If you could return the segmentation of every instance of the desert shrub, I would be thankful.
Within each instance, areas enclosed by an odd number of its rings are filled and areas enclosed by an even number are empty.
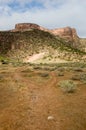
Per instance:
[[[74,71],[81,72],[83,72],[82,68],[77,67],[79,68],[74,68]]]
[[[63,92],[67,93],[71,93],[75,92],[76,88],[76,84],[71,80],[63,80],[58,83],[58,84],[61,88],[63,91]]]
[[[33,72],[33,70],[27,68],[27,69],[20,71],[25,73],[32,72]]]
[[[76,74],[72,76],[71,79],[72,80],[80,80],[80,78],[81,80],[80,75]]]
[[[80,75],[81,79],[82,80],[86,80],[86,73],[84,73]]]
[[[48,77],[49,75],[49,74],[45,72],[46,73],[38,73],[39,76],[44,77]]]
[[[81,81],[84,83],[82,84],[86,84],[86,80]]]
[[[43,67],[43,70],[48,71],[55,71],[56,69],[56,67]]]
[[[3,76],[1,74],[0,76],[0,81],[4,80],[3,79]]]
[[[7,64],[10,63],[6,60],[1,60],[1,63],[3,64]]]
[[[84,82],[86,82],[86,74],[84,73],[80,73],[82,74],[77,74],[72,76],[71,79],[74,80],[78,80]]]
[[[50,67],[44,67],[43,70],[49,71],[50,69]]]
[[[56,75],[60,76],[64,76],[64,73],[62,72],[60,72]]]
[[[80,79],[85,85],[86,83],[86,73],[84,73],[80,75]]]
[[[34,66],[33,69],[38,70],[42,69],[41,68],[40,66]]]
[[[65,68],[61,67],[57,69],[59,70],[57,71],[65,71]]]
[[[55,67],[52,67],[51,66],[50,71],[54,71],[58,68]]]

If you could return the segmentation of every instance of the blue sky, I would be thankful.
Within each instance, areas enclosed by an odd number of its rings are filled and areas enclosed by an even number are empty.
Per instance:
[[[20,23],[24,22],[29,23],[29,22],[36,23],[47,28],[59,28],[69,26],[77,29],[77,32],[80,37],[86,37],[86,0],[50,0],[0,0],[0,30],[8,30],[14,28],[14,27],[16,23]]]

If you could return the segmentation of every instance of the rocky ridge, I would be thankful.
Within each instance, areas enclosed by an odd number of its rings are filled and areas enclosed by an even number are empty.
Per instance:
[[[54,29],[48,29],[33,23],[20,23],[15,25],[15,29],[11,30],[12,32],[21,31],[27,31],[33,29],[37,29],[49,32],[55,35],[56,36],[60,36],[60,37],[68,40],[69,38],[69,41],[73,41],[75,37],[79,38],[78,37],[76,30],[76,29],[69,27],[60,28]]]
[[[75,28],[68,27],[60,28],[52,29],[48,29],[38,25],[39,24],[29,23],[20,23],[15,25],[15,29],[11,30],[11,32],[17,32],[17,31],[21,32],[28,31],[32,29],[36,29],[51,33],[52,34],[56,36],[60,36],[59,37],[64,39],[64,41],[65,39],[67,43],[66,44],[75,48],[77,48],[81,49],[81,46],[79,38],[77,34],[77,32]]]
[[[34,55],[36,56],[40,56],[36,54],[44,54],[43,57],[42,61],[47,61],[51,62],[52,59],[53,63],[55,60],[56,62],[58,58],[59,59],[70,61],[78,61],[82,60],[84,61],[86,60],[86,56],[84,52],[85,51],[80,51],[79,48],[82,50],[80,47],[82,47],[80,43],[80,39],[77,34],[76,30],[70,27],[68,27],[57,29],[52,29],[50,30],[36,24],[30,23],[21,23],[15,25],[15,29],[14,29],[7,31],[1,31],[0,34],[0,55],[4,55],[13,59],[23,60],[24,59],[33,57]]]

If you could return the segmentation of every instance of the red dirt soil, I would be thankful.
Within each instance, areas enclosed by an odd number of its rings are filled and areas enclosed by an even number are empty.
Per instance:
[[[86,130],[86,85],[84,84],[79,84],[76,92],[71,94],[67,94],[63,93],[59,87],[57,85],[58,81],[65,79],[69,79],[70,75],[71,76],[72,72],[65,72],[65,75],[61,77],[57,77],[56,72],[49,72],[49,78],[41,77],[37,74],[40,72],[36,70],[27,72],[22,71],[27,68],[20,67],[18,68],[13,68],[9,67],[11,68],[0,69],[0,80],[0,130]],[[52,117],[51,118],[51,119],[48,118]]]

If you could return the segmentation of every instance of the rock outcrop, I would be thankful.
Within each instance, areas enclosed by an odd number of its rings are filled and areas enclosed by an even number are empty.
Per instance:
[[[57,36],[58,36],[67,40],[71,41],[76,37],[78,37],[77,33],[75,29],[70,27],[66,27],[64,28],[54,29],[50,30],[50,32]]]
[[[48,29],[38,25],[39,24],[29,23],[20,23],[15,25],[15,29],[9,31],[12,32],[18,32],[16,31],[21,32],[28,31],[34,29],[42,30],[43,31],[48,32],[56,36],[60,36],[59,37],[64,39],[67,43],[66,44],[75,48],[81,49],[79,48],[81,48],[80,41],[75,28],[68,27],[53,29]]]
[[[21,60],[21,61],[25,58],[29,56],[29,57],[35,55],[33,54],[43,53],[48,51],[50,56],[49,57],[46,53],[46,58],[47,56],[50,61],[52,58],[52,56],[59,58],[60,58],[72,61],[73,60],[75,59],[77,61],[83,59],[81,58],[85,58],[82,60],[85,61],[84,59],[86,58],[84,54],[85,53],[80,52],[79,49],[79,45],[78,39],[79,39],[77,35],[76,30],[69,27],[62,28],[60,29],[56,29],[50,30],[40,26],[36,24],[28,23],[24,23],[22,24],[16,24],[15,29],[13,30],[5,31],[1,31],[0,34],[0,54],[5,56],[10,57],[16,60],[22,59]],[[65,40],[61,38],[65,38],[67,40]],[[53,35],[50,34],[52,33]],[[81,51],[81,46],[80,49]],[[53,52],[55,53],[52,53]],[[85,57],[82,57],[83,56]]]
[[[60,36],[58,37],[65,39],[68,45],[70,45],[72,47],[79,49],[81,48],[80,41],[79,37],[78,36],[75,28],[68,27],[64,27],[64,28],[53,29],[49,31],[56,36]]]
[[[45,31],[48,31],[49,33],[50,30],[38,25],[39,24],[29,23],[20,23],[15,25],[15,29],[11,30],[11,32],[22,31],[20,32],[27,31],[28,31],[32,29],[37,29]]]
[[[15,25],[15,29],[11,30],[12,32],[21,31],[27,31],[31,29],[40,29],[40,26],[36,24],[32,23],[20,23]]]
[[[49,32],[55,35],[65,39],[69,41],[73,41],[74,39],[78,37],[76,30],[74,28],[68,27],[61,28],[55,29],[51,29],[51,30],[38,25],[33,23],[20,23],[15,25],[15,29],[11,30],[11,32],[22,31],[27,31],[33,29],[37,29]]]

